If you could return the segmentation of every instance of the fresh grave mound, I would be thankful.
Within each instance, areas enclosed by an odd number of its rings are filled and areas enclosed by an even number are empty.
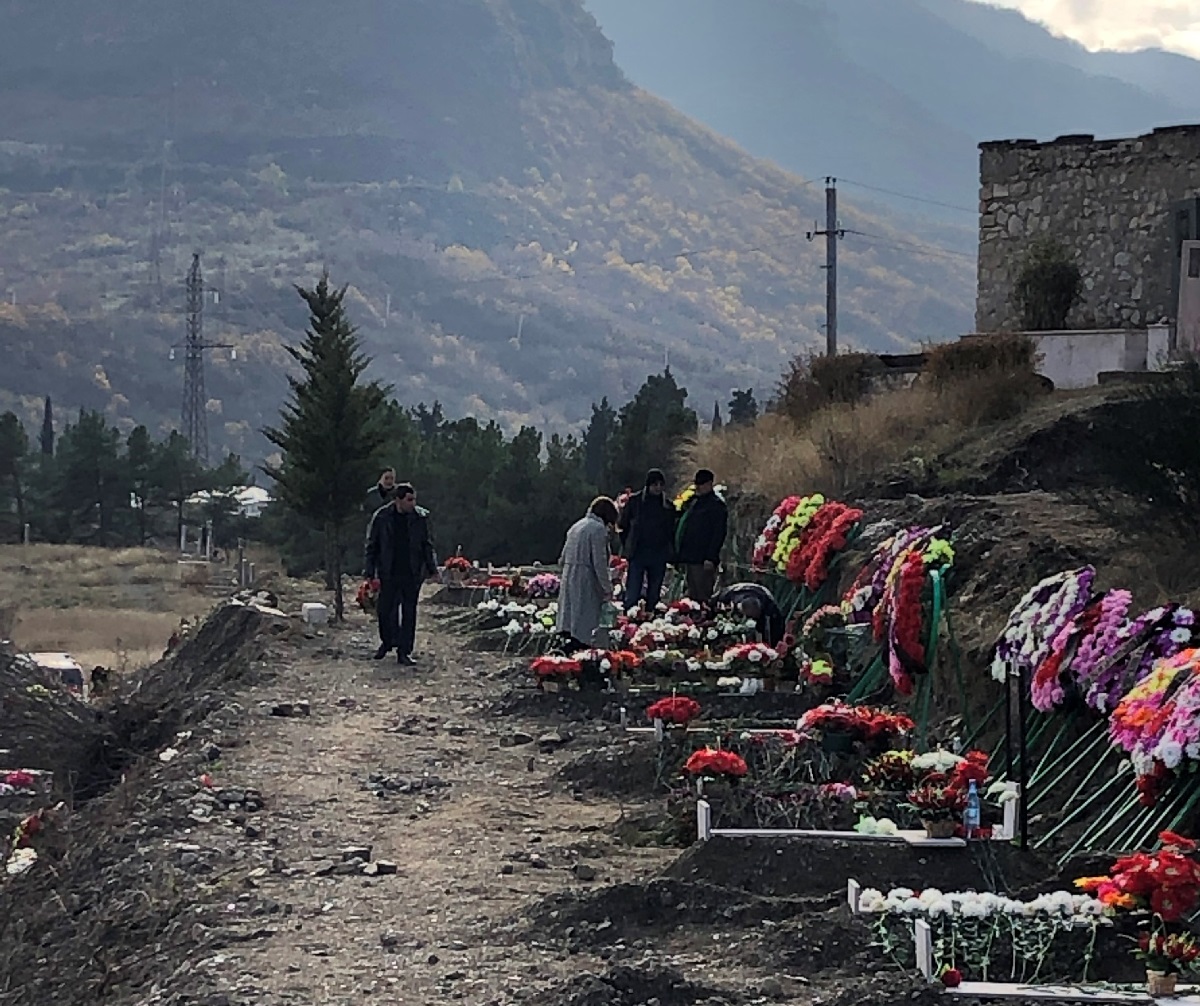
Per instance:
[[[134,677],[129,686],[117,692],[104,710],[104,722],[108,729],[97,760],[81,778],[81,792],[85,797],[104,788],[136,756],[163,747],[188,724],[198,722],[224,704],[233,685],[272,673],[264,661],[267,639],[288,632],[288,623],[270,609],[234,601],[217,608],[193,635],[189,635],[177,651]]]
[[[533,931],[564,940],[574,947],[605,945],[672,931],[682,925],[712,929],[754,927],[768,920],[775,922],[828,909],[835,899],[789,898],[765,897],[713,884],[663,877],[643,883],[627,882],[597,890],[550,895],[532,909],[529,926]]]
[[[254,937],[282,907],[237,894],[225,879],[232,859],[245,857],[245,843],[256,841],[257,828],[208,830],[204,823],[230,812],[200,781],[235,729],[241,711],[229,706],[231,686],[246,677],[262,650],[264,630],[283,623],[258,608],[234,604],[220,608],[174,656],[142,672],[103,711],[104,727],[90,762],[73,766],[80,777],[75,808],[51,813],[30,841],[38,859],[26,870],[0,884],[0,959],[14,962],[12,1003],[80,1002],[101,999],[116,1003],[145,1002],[151,987],[197,996],[210,990],[204,971],[183,967],[190,956],[215,953],[220,947]]]
[[[622,966],[613,968],[600,975],[584,973],[524,1001],[531,1006],[641,1006],[653,1002],[666,1006],[735,1006],[746,1001],[740,994],[704,986],[688,981],[677,969],[657,966],[632,967]]]
[[[795,898],[837,896],[844,898],[848,880],[854,879],[864,886],[907,886],[919,889],[928,886],[932,875],[944,889],[1005,891],[1033,884],[1053,873],[1037,856],[1002,843],[973,843],[964,849],[911,847],[906,844],[799,837],[772,839],[760,838],[715,838],[689,849],[667,868],[666,876],[728,887],[766,897]]]
[[[209,831],[204,822],[236,814],[200,782],[241,717],[240,709],[230,706],[231,685],[249,676],[269,629],[281,627],[282,620],[252,606],[233,604],[219,608],[174,656],[140,673],[99,712],[102,718],[85,749],[67,729],[59,739],[64,755],[47,746],[47,760],[57,759],[79,778],[73,807],[48,812],[30,843],[38,858],[25,872],[0,881],[0,959],[12,963],[12,991],[4,1001],[19,1004],[96,1001],[143,1003],[153,987],[199,997],[212,989],[203,969],[186,969],[185,961],[260,933],[283,908],[238,893],[223,879],[233,858],[242,858],[257,829]]]
[[[645,799],[655,791],[660,753],[657,744],[652,740],[631,738],[618,740],[579,755],[559,770],[558,778],[571,786],[574,791],[585,796],[603,796]]]

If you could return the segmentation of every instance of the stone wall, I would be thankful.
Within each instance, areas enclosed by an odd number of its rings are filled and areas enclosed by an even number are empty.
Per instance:
[[[1176,315],[1172,297],[1175,257],[1172,245],[1172,213],[1175,202],[1200,194],[1200,126],[1177,126],[1136,138],[1097,142],[1090,136],[1063,137],[1048,144],[1022,140],[981,143],[981,189],[976,326],[980,333],[1018,329],[1022,326],[1012,298],[1013,285],[1030,244],[1041,235],[1053,236],[1075,257],[1084,277],[1084,296],[1068,321],[1069,327],[1091,329],[1142,327]]]

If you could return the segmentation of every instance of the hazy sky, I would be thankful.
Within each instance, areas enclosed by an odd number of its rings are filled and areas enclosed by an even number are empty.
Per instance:
[[[1162,47],[1200,57],[1200,0],[983,0],[995,4],[1019,9],[1030,17],[1047,25],[1057,33],[1076,39],[1090,48],[1109,48],[1126,49],[1146,47]]]

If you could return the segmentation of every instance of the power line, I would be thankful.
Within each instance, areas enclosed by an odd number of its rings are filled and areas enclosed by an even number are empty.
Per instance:
[[[912,242],[901,239],[879,234],[851,229],[846,229],[845,234],[869,238],[895,250],[911,250],[934,256],[951,257],[974,261],[977,257],[973,254],[922,242]]]
[[[855,181],[842,178],[842,182],[851,186],[911,201],[940,207],[974,215],[978,212],[977,208],[970,207],[941,201]]]

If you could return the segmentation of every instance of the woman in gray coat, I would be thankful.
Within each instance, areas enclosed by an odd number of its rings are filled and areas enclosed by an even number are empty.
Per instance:
[[[609,535],[619,517],[616,504],[608,497],[599,497],[590,505],[588,513],[568,530],[561,558],[562,569],[556,629],[581,646],[593,646],[595,631],[601,626],[603,607],[613,596],[609,559]]]

